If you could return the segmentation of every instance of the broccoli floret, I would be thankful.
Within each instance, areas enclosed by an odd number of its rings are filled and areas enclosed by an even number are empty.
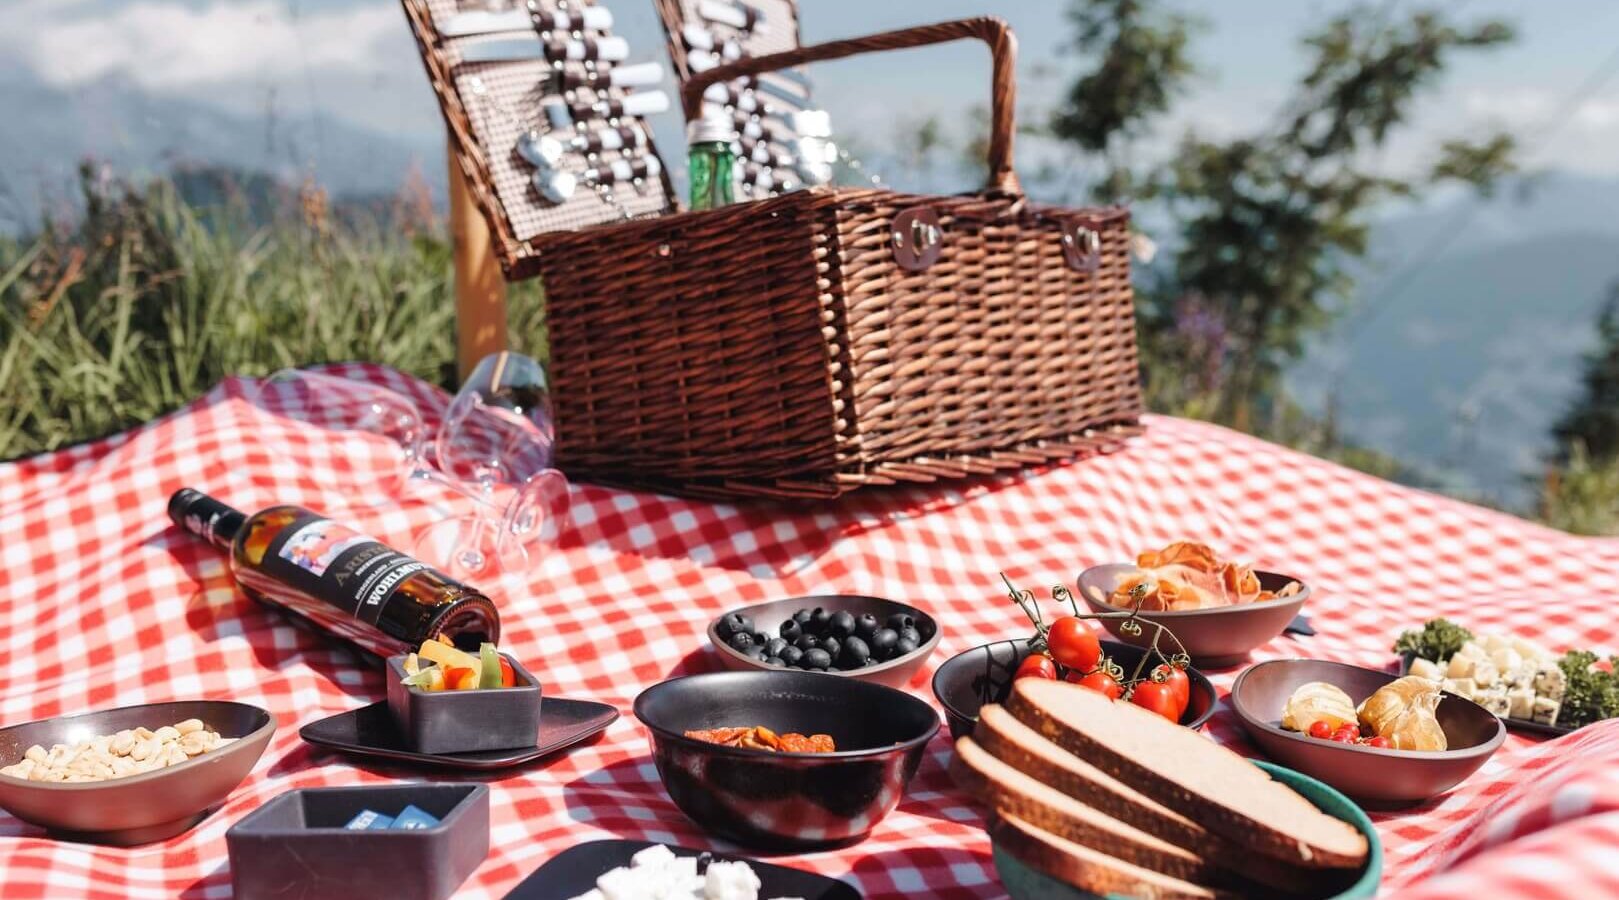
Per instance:
[[[1473,639],[1473,634],[1465,628],[1443,618],[1437,618],[1427,622],[1421,631],[1407,631],[1400,634],[1394,646],[1395,653],[1413,653],[1418,656],[1438,662],[1446,660],[1460,650],[1462,646]]]
[[[1559,667],[1563,670],[1566,682],[1565,693],[1558,719],[1558,725],[1576,728],[1604,719],[1619,716],[1619,678],[1614,673],[1595,668],[1597,655],[1588,651],[1569,651],[1559,661]]]

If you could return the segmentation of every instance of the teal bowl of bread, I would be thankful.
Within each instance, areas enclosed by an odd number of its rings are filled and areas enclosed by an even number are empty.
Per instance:
[[[1375,830],[1364,812],[1334,788],[1289,769],[1248,759],[1146,710],[1064,682],[1022,679],[1004,703],[985,707],[973,735],[958,740],[951,766],[956,781],[988,808],[994,861],[1006,892],[1016,900],[1079,898],[1224,898],[1286,896],[1319,900],[1375,897],[1381,877],[1382,850]]]

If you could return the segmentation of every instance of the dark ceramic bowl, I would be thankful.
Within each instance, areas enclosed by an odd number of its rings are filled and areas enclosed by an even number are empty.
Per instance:
[[[151,730],[195,718],[233,743],[173,766],[127,777],[89,783],[47,783],[0,776],[0,806],[24,821],[42,826],[60,838],[127,847],[162,840],[187,830],[202,820],[247,776],[266,748],[275,728],[275,718],[261,708],[228,701],[181,701],[140,705],[43,720],[0,729],[0,767],[20,761],[29,747],[36,744],[47,748],[143,726]]]
[[[798,851],[844,845],[860,840],[899,803],[940,723],[933,708],[915,696],[881,685],[815,673],[775,671],[702,674],[665,681],[642,692],[633,704],[636,717],[649,729],[656,768],[672,800],[694,822],[714,834],[746,846],[770,850]],[[779,733],[828,734],[835,740],[838,752],[823,754],[784,753],[722,746],[684,736],[686,731],[757,725]]]
[[[471,753],[535,747],[542,707],[540,683],[515,658],[503,654],[514,670],[514,688],[447,691],[428,691],[405,685],[404,654],[388,658],[387,703],[407,746],[418,753],[433,754]]]
[[[1325,900],[1365,900],[1376,896],[1381,879],[1383,863],[1383,852],[1378,832],[1367,815],[1346,797],[1326,784],[1289,769],[1261,761],[1250,760],[1275,780],[1293,789],[1323,812],[1351,824],[1367,838],[1369,850],[1368,861],[1359,872],[1343,875],[1341,884],[1329,880],[1341,876],[1324,876],[1320,896]],[[1070,886],[1022,863],[991,832],[993,860],[1008,895],[1014,900],[1103,900],[1102,895]],[[1104,900],[1126,899],[1110,893]]]
[[[388,897],[392,900],[445,900],[488,856],[490,837],[488,787],[480,784],[393,784],[290,790],[258,808],[226,831],[234,900],[282,900],[286,898]],[[393,817],[411,804],[439,820],[439,824],[425,829],[348,830],[343,826],[365,809]]]
[[[1228,667],[1244,661],[1251,651],[1281,634],[1301,609],[1311,593],[1309,586],[1301,581],[1302,591],[1289,597],[1262,602],[1184,611],[1142,611],[1140,619],[1160,624],[1172,632],[1196,664],[1204,668]],[[1079,576],[1079,593],[1093,612],[1118,612],[1122,609],[1106,602],[1122,578],[1141,570],[1131,564],[1107,564],[1088,569]],[[1151,640],[1153,630],[1145,628],[1140,636],[1123,635],[1118,629],[1123,619],[1103,620],[1103,625],[1117,638],[1128,643],[1141,644]],[[1275,591],[1296,580],[1276,573],[1255,571],[1262,588]]]
[[[979,710],[986,704],[1004,702],[1010,692],[1015,671],[1030,650],[1024,640],[1005,640],[979,646],[954,656],[939,667],[932,681],[933,692],[945,711],[952,739],[970,736],[977,724]],[[1187,708],[1179,723],[1193,729],[1199,728],[1212,716],[1217,704],[1217,692],[1204,674],[1189,666],[1190,693]],[[1112,641],[1101,641],[1103,653],[1118,662],[1128,675],[1146,652],[1141,648]]]
[[[821,607],[832,613],[847,611],[857,617],[866,613],[874,614],[880,622],[895,614],[913,615],[924,639],[922,645],[910,654],[875,665],[851,671],[828,670],[832,674],[903,689],[935,649],[939,640],[939,629],[933,617],[915,607],[882,598],[854,595],[817,595],[791,598],[730,610],[725,615],[740,613],[750,618],[757,630],[773,637],[779,634],[779,626],[800,609]],[[732,671],[775,671],[779,669],[735,650],[719,638],[718,626],[722,616],[710,623],[707,632],[723,666]]]
[[[1446,692],[1435,714],[1451,748],[1442,752],[1387,750],[1327,741],[1283,729],[1279,725],[1286,702],[1299,685],[1317,681],[1333,684],[1344,690],[1357,705],[1398,676],[1385,672],[1327,661],[1298,659],[1266,661],[1247,669],[1237,679],[1230,694],[1231,704],[1250,737],[1271,758],[1331,785],[1364,804],[1391,807],[1418,803],[1446,792],[1481,767],[1503,742],[1506,731],[1498,717],[1471,701]]]

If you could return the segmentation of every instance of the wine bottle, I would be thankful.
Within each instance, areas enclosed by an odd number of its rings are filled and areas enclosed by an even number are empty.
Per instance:
[[[406,555],[306,509],[289,505],[273,506],[249,516],[195,489],[181,488],[169,499],[168,515],[177,525],[230,554],[232,575],[248,596],[313,624],[317,628],[382,657],[416,649],[424,640],[440,635],[460,647],[475,650],[481,642],[499,642],[499,617],[493,602],[483,594]]]

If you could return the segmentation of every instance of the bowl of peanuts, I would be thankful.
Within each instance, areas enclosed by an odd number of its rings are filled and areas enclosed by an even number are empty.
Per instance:
[[[21,820],[43,827],[58,838],[124,846],[160,841],[190,829],[220,805],[257,763],[275,730],[275,718],[262,708],[228,701],[180,701],[140,705],[43,720],[0,728],[0,806]]]

